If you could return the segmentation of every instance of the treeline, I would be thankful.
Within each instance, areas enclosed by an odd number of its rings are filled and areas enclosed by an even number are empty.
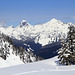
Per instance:
[[[26,51],[25,48],[18,46],[19,47],[15,46],[10,37],[7,36],[0,32],[0,57],[4,59],[5,60],[6,60],[8,56],[9,56],[11,51],[12,51],[13,55],[14,53],[15,55],[20,57],[20,61],[21,60],[25,63],[33,62],[38,61],[44,59],[40,57],[33,54],[33,52],[29,50],[30,51]]]

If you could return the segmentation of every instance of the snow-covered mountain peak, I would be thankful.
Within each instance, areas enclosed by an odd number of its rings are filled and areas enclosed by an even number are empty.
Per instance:
[[[71,26],[71,25],[75,25],[70,22],[68,23],[67,24]]]
[[[4,25],[0,25],[0,27],[7,28],[9,26]]]
[[[50,22],[54,22],[58,21],[58,20],[54,18],[50,20]]]
[[[8,27],[10,28],[14,28],[14,26],[12,25],[10,26]]]
[[[54,18],[52,19],[48,22],[46,23],[50,24],[48,23],[53,24],[63,24],[63,22]]]
[[[28,22],[26,20],[22,20],[22,22]]]
[[[20,27],[26,26],[30,26],[30,25],[26,20],[22,20],[20,24]]]

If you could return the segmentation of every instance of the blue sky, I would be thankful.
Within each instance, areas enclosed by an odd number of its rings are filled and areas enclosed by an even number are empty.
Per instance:
[[[48,21],[52,19],[53,18],[55,18],[64,22],[70,22],[75,23],[75,0],[0,0],[0,24],[15,25],[13,26],[19,25],[19,24],[23,19],[27,20],[30,24],[35,25],[33,24],[43,23]]]

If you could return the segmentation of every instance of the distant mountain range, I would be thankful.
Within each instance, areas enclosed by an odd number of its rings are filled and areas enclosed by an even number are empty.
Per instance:
[[[53,18],[53,19],[45,23],[36,25],[31,25],[25,20],[24,20],[20,23],[21,24],[16,27],[10,26],[0,26],[0,31],[6,35],[8,35],[13,41],[16,46],[22,46],[26,48],[26,50],[29,50],[34,51],[39,50],[44,46],[50,44],[54,42],[58,42],[59,40],[59,39],[68,37],[67,36],[68,28],[70,25],[74,25],[71,23],[64,23],[59,20],[57,20]]]

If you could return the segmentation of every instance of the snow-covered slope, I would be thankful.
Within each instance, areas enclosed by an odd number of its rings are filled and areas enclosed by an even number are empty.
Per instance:
[[[46,60],[37,62],[36,63],[24,64],[26,65],[23,64],[11,67],[3,68],[0,69],[0,74],[3,75],[75,75],[75,66],[74,65],[70,66],[60,66],[56,63],[58,62],[57,56],[51,59]]]
[[[0,59],[0,68],[2,68],[12,66],[23,64],[25,64],[20,60],[19,56],[16,56],[12,54],[5,60],[1,58]]]
[[[26,20],[23,20],[20,24],[20,25],[14,28],[12,26],[4,28],[5,27],[0,27],[0,31],[4,33],[5,34],[9,35],[11,38],[16,38],[14,39],[25,41],[23,42],[30,40],[28,41],[33,41],[37,44],[38,43],[42,45],[42,46],[52,43],[54,41],[55,42],[59,40],[60,38],[65,37],[66,38],[68,30],[68,26],[71,24],[68,23],[66,24],[58,20],[54,19],[50,20],[50,21],[43,24],[35,25],[33,25],[33,26],[29,24]]]
[[[3,67],[1,68],[6,67],[16,65],[23,64],[23,62],[21,61],[19,56],[16,56],[14,52],[13,53],[13,48],[14,48],[10,38],[8,36],[4,36],[6,35],[0,33],[0,68]]]
[[[23,47],[17,47],[15,46],[10,38],[2,33],[0,33],[0,67],[6,67],[20,64],[33,62],[43,59],[33,54],[30,50],[26,51]]]

